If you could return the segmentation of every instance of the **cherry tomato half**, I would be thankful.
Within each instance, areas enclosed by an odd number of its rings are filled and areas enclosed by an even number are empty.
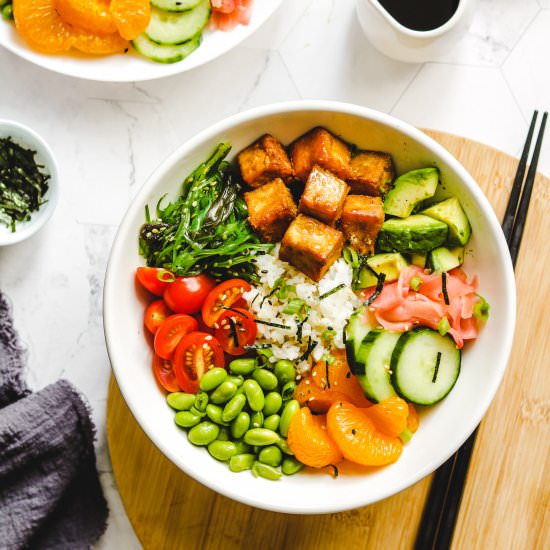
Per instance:
[[[165,359],[171,359],[177,346],[185,335],[198,329],[198,323],[193,317],[183,314],[175,314],[166,318],[155,333],[154,344],[154,350],[159,356]]]
[[[226,310],[221,314],[216,323],[215,335],[225,352],[231,355],[244,355],[247,351],[244,346],[253,344],[256,338],[257,332],[257,326],[251,313],[245,309],[237,308],[233,308],[230,310]]]
[[[144,323],[147,329],[153,334],[155,334],[160,326],[168,316],[172,315],[172,311],[168,307],[163,300],[156,300],[147,307],[144,314]]]
[[[177,277],[173,282],[166,286],[163,297],[167,305],[174,311],[178,313],[192,314],[200,311],[203,304],[208,294],[215,286],[215,280],[206,274],[202,274],[197,276],[181,277]]]
[[[220,284],[210,291],[202,307],[202,316],[204,321],[207,326],[213,327],[220,316],[225,311],[223,307],[230,307],[234,306],[236,302],[242,299],[242,295],[250,290],[250,285],[245,281],[241,279],[230,279]]]
[[[174,279],[174,275],[166,269],[154,267],[145,267],[141,266],[136,269],[136,277],[141,286],[153,294],[158,296],[162,296],[165,289]]]
[[[166,391],[171,392],[181,391],[173,368],[172,361],[162,358],[156,354],[154,354],[152,364],[154,375],[157,381]]]
[[[199,381],[203,374],[212,368],[217,367],[223,368],[225,363],[224,353],[220,344],[216,338],[208,333],[200,332],[192,332],[184,337],[178,345],[174,354],[173,363],[176,376],[178,383],[182,390],[191,393],[196,393],[199,389]]]

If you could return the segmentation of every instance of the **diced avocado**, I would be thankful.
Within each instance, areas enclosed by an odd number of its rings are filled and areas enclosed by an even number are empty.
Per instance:
[[[447,243],[450,246],[462,246],[466,244],[470,238],[471,230],[470,224],[466,215],[460,203],[456,197],[451,197],[428,208],[422,211],[421,214],[434,218],[447,224],[449,228]]]
[[[400,176],[395,180],[393,189],[387,195],[384,201],[384,212],[389,215],[405,218],[410,215],[415,207],[421,202],[433,196],[436,190],[439,179],[439,170],[433,167],[410,171]]]
[[[364,373],[364,364],[357,361],[357,356],[362,342],[364,338],[370,331],[373,328],[367,319],[367,311],[365,306],[361,306],[351,315],[344,330],[344,337],[346,349],[347,360],[351,371],[356,374]]]
[[[405,253],[423,254],[442,245],[446,241],[448,230],[447,224],[430,217],[422,215],[413,215],[403,219],[394,218],[385,221],[379,234],[377,243],[379,248],[384,251],[391,251]]]
[[[439,247],[429,252],[429,265],[434,271],[447,272],[461,265],[464,260],[464,247],[457,247],[450,249],[446,247]]]
[[[411,254],[410,257],[410,263],[415,266],[422,268],[426,267],[427,260],[427,256],[424,254]]]
[[[366,259],[366,261],[371,269],[364,266],[359,270],[358,283],[357,288],[360,289],[368,288],[376,285],[378,280],[373,271],[379,274],[384,272],[385,276],[385,282],[391,282],[397,280],[401,272],[408,264],[404,257],[399,253],[387,253],[383,254],[377,254]]]

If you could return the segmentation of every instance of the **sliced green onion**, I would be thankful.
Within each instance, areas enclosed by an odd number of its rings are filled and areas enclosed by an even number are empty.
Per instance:
[[[327,329],[323,331],[321,335],[322,339],[328,342],[332,341],[332,340],[336,335],[336,331],[333,329]]]
[[[419,276],[415,276],[411,278],[409,286],[413,291],[417,292],[423,283]]]
[[[332,295],[345,288],[346,285],[343,283],[338,285],[332,289],[319,296],[320,301]]]
[[[360,264],[360,260],[357,251],[350,247],[346,247],[343,251],[343,257],[347,264],[354,268],[358,268]]]
[[[300,312],[304,306],[305,305],[305,301],[301,299],[297,298],[290,300],[283,310],[283,313],[288,314],[296,314]]]
[[[404,431],[399,434],[399,437],[403,443],[407,443],[411,440],[413,436],[413,432],[408,428],[407,427]]]
[[[445,336],[448,332],[451,327],[448,319],[446,316],[442,317],[438,324],[438,332],[439,332],[441,336]]]
[[[489,316],[489,311],[490,307],[488,302],[480,295],[476,294],[479,299],[479,301],[474,304],[473,309],[473,316],[477,319],[483,321],[488,320]]]

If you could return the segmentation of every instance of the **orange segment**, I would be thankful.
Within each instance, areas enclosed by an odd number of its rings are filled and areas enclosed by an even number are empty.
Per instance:
[[[373,422],[364,411],[350,403],[340,402],[333,404],[327,413],[327,432],[346,458],[354,462],[367,466],[380,466],[395,462],[402,453],[402,442],[397,438],[388,436],[377,431]]]
[[[54,0],[13,0],[12,4],[15,24],[20,35],[32,48],[44,53],[60,53],[70,49],[74,41],[70,26],[62,20],[55,8]]]
[[[74,47],[80,51],[92,54],[105,55],[123,52],[129,48],[129,42],[116,33],[104,35],[96,34],[74,28],[73,33],[75,37]]]
[[[346,394],[339,392],[325,389],[325,391],[316,385],[312,376],[310,376],[301,380],[297,387],[294,398],[298,400],[301,406],[306,406],[316,413],[326,413],[333,403],[339,401],[347,401],[351,399]]]
[[[407,421],[409,414],[409,408],[407,402],[399,397],[395,396],[387,399],[369,408],[364,410],[367,415],[373,422],[377,430],[387,435],[395,437],[399,436],[407,427]]]
[[[151,9],[149,0],[111,0],[109,9],[118,30],[121,36],[129,40],[133,40],[141,33],[145,31],[149,23],[151,15]]]
[[[342,454],[335,443],[328,434],[326,426],[326,419],[325,415],[312,415],[309,409],[306,407],[301,409],[293,417],[289,428],[287,441],[296,458],[303,463],[311,467],[320,468],[332,464],[336,464],[342,460]]]
[[[113,18],[109,11],[110,0],[55,0],[55,6],[57,11],[63,20],[70,24],[95,33],[104,34],[110,34],[118,31]]]
[[[416,409],[412,403],[408,403],[409,413],[407,420],[407,428],[413,433],[417,432],[419,425],[419,417]]]

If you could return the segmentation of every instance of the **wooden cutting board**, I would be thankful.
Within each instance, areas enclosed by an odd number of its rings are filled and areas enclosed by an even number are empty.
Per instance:
[[[516,273],[518,289],[518,322],[511,360],[502,385],[482,423],[475,448],[453,543],[453,549],[550,549],[550,312],[550,179],[538,175]],[[158,451],[135,422],[112,377],[107,406],[107,434],[115,478],[130,520],[145,549],[313,549],[390,549],[412,548],[432,476],[395,496],[370,506],[346,512],[328,515],[296,516],[263,511],[233,501],[206,488],[184,474]],[[462,162],[483,189],[499,217],[503,214],[518,160],[488,146],[460,137],[433,131],[426,131]]]

